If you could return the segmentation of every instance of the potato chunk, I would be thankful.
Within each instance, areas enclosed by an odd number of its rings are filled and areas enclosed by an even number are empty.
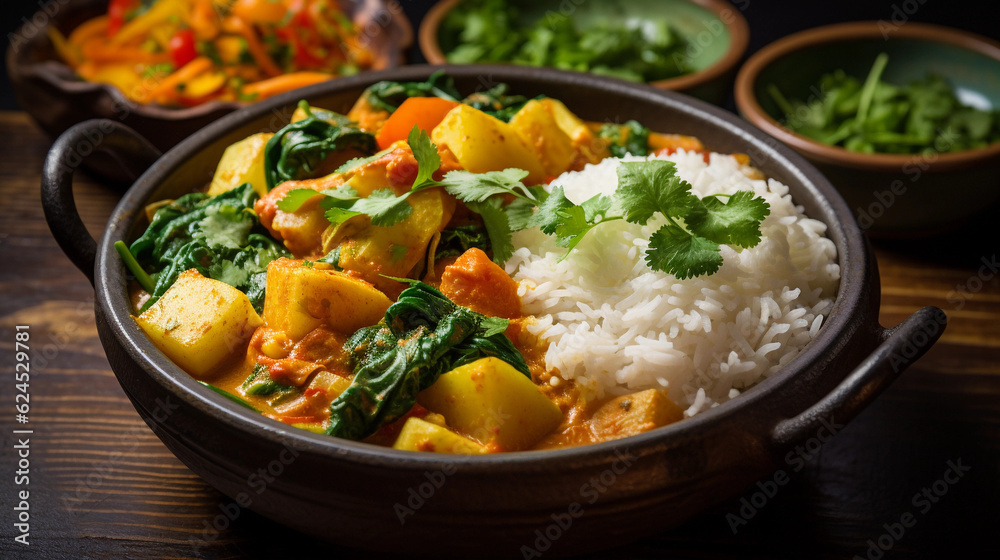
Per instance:
[[[158,348],[179,366],[196,378],[208,378],[215,368],[233,354],[244,349],[247,341],[262,322],[245,294],[223,282],[204,277],[193,269],[180,274],[174,284],[148,309],[136,318],[138,324]]]
[[[514,451],[528,448],[557,427],[563,418],[560,409],[542,393],[531,380],[505,362],[495,357],[488,357],[455,369],[442,375],[433,385],[420,393],[417,401],[429,410],[442,414],[450,426],[484,444],[492,451]]]
[[[272,329],[286,333],[291,340],[299,340],[318,327],[326,324],[336,333],[351,334],[362,327],[372,325],[382,319],[391,302],[386,296],[370,284],[333,269],[323,263],[316,263],[308,267],[300,261],[282,258],[271,262],[268,266],[264,314],[264,322]]]
[[[651,389],[619,397],[604,404],[596,411],[591,419],[591,426],[595,434],[602,440],[616,439],[634,435],[675,422],[683,418],[683,411],[659,390]]]
[[[540,105],[551,115],[556,123],[570,138],[578,154],[578,160],[573,164],[582,169],[582,163],[597,163],[611,155],[605,142],[599,139],[586,123],[568,109],[562,102],[555,99],[546,98],[539,101]]]
[[[454,198],[437,188],[416,192],[407,199],[413,208],[410,215],[399,223],[386,227],[373,226],[366,217],[356,217],[338,226],[330,226],[323,235],[323,251],[328,252],[339,246],[340,252],[338,264],[342,269],[354,272],[384,291],[392,293],[402,289],[399,283],[386,277],[406,277],[414,267],[426,256],[428,244],[434,235],[444,229],[454,213],[456,205]]]
[[[561,129],[550,112],[546,110],[545,105],[538,100],[531,100],[522,107],[510,120],[509,124],[527,145],[533,146],[548,176],[557,176],[570,169],[577,154],[572,141],[568,134]]]
[[[526,169],[529,173],[526,184],[540,184],[546,179],[545,170],[530,146],[523,141],[510,125],[467,105],[462,104],[452,109],[432,131],[432,139],[439,147],[446,146],[464,169],[476,173],[502,170],[508,168]]]
[[[255,191],[262,196],[267,193],[267,186],[264,169],[264,151],[268,141],[274,133],[257,133],[231,145],[227,148],[219,162],[207,193],[211,197],[230,190],[247,182],[251,183]]]
[[[483,454],[488,452],[485,447],[471,440],[453,432],[444,427],[412,416],[407,420],[393,445],[394,449],[443,453],[450,454]]]

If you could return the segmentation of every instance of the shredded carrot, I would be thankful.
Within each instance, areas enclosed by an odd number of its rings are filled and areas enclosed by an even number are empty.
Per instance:
[[[196,76],[211,69],[213,65],[211,59],[204,57],[198,57],[163,79],[160,84],[151,90],[149,97],[157,102],[162,97],[173,100],[177,99],[177,89],[185,84]]]
[[[256,100],[261,100],[288,91],[332,79],[335,75],[317,72],[298,72],[285,74],[270,78],[247,85],[242,90],[243,94]]]
[[[276,76],[282,73],[281,71],[270,57],[254,32],[241,18],[231,16],[223,21],[223,30],[240,35],[246,40],[248,49],[251,55],[264,73],[269,76]]]
[[[83,58],[98,63],[107,63],[130,62],[143,63],[149,65],[163,63],[169,61],[169,56],[165,53],[153,53],[136,48],[128,47],[112,47],[94,40],[90,40],[83,44],[81,49]]]

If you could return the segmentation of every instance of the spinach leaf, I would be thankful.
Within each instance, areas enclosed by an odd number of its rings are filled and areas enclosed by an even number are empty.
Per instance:
[[[484,91],[472,93],[464,99],[463,103],[488,114],[502,121],[507,122],[527,103],[528,98],[522,95],[513,95],[507,94],[508,84],[500,83]],[[544,97],[539,95],[536,99]]]
[[[238,187],[213,197],[200,193],[187,194],[158,209],[146,231],[130,247],[130,252],[144,269],[150,272],[155,284],[150,300],[143,306],[141,312],[154,303],[174,282],[181,272],[194,268],[204,276],[224,282],[246,293],[259,314],[263,308],[267,266],[273,259],[290,255],[285,248],[273,239],[261,225],[252,208],[258,197],[251,184],[246,183]]]
[[[291,386],[278,383],[271,378],[268,367],[258,363],[254,367],[251,373],[243,383],[241,387],[246,395],[267,396],[296,390]]]
[[[650,130],[634,120],[630,120],[621,125],[609,123],[603,125],[599,131],[598,136],[609,142],[609,150],[612,156],[620,158],[626,155],[644,156],[648,155],[648,143]]]
[[[470,248],[478,248],[486,252],[491,251],[491,243],[486,230],[482,226],[472,224],[446,229],[442,231],[435,255],[436,259],[461,256]]]
[[[434,383],[441,374],[481,358],[495,356],[507,362],[527,376],[531,375],[523,358],[503,333],[507,323],[506,319],[487,317],[455,304],[434,287],[413,280],[411,286],[403,291],[396,302],[389,307],[381,324],[360,329],[346,341],[344,348],[353,357],[355,376],[351,385],[330,404],[330,424],[325,434],[355,440],[370,436],[382,426],[399,418],[412,408],[419,392]]]
[[[438,97],[458,102],[460,95],[455,88],[453,79],[442,71],[436,71],[430,75],[425,82],[402,82],[383,81],[370,86],[363,95],[371,106],[392,113],[407,99],[411,97]]]
[[[333,113],[325,112],[314,114],[306,102],[302,101],[299,106],[309,115],[305,119],[287,125],[269,139],[264,152],[264,164],[268,190],[285,181],[308,179],[315,175],[329,154],[341,150],[353,148],[367,155],[371,155],[379,151],[373,135],[340,120],[332,118]]]

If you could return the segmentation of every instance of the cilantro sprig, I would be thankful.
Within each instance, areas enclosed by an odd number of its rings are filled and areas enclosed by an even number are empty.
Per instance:
[[[615,195],[625,212],[624,217],[628,222],[645,225],[656,213],[661,215],[668,221],[651,236],[645,259],[651,269],[672,273],[678,280],[717,272],[722,264],[721,245],[745,248],[756,246],[761,240],[760,224],[770,212],[769,204],[749,191],[737,191],[730,195],[710,195],[700,199],[691,192],[691,185],[676,175],[676,166],[671,162],[660,160],[634,162],[623,162],[618,169],[619,184]]]
[[[383,227],[394,226],[409,217],[412,211],[412,206],[407,199],[412,193],[441,184],[433,179],[433,174],[440,168],[441,160],[434,145],[424,131],[415,126],[408,135],[408,142],[418,165],[417,176],[410,190],[398,196],[389,188],[375,190],[367,197],[362,198],[349,182],[336,188],[317,191],[310,189],[292,189],[277,204],[279,209],[286,212],[294,212],[319,193],[326,196],[320,203],[328,220],[333,224],[337,225],[355,216],[364,214],[369,216],[373,225]],[[378,153],[368,158],[361,158],[349,161],[337,171],[342,172],[377,159]]]

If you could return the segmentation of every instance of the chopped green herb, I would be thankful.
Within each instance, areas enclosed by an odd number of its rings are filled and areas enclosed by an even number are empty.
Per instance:
[[[577,2],[568,13],[549,12],[526,23],[516,3],[499,0],[465,0],[447,14],[441,25],[441,43],[449,63],[458,64],[499,62],[553,67],[570,70],[587,71],[633,81],[657,81],[693,72],[688,51],[689,42],[663,19],[617,23],[614,4],[595,3],[584,8]]]
[[[910,154],[959,151],[987,146],[1000,140],[1000,111],[978,109],[961,103],[954,88],[942,78],[932,75],[906,85],[894,85],[880,80],[888,65],[888,55],[882,52],[875,60],[864,83],[840,70],[821,76],[818,89],[823,93],[807,102],[787,98],[775,84],[768,84],[767,91],[777,107],[785,115],[784,124],[791,130],[825,144],[839,146],[851,151],[869,153]]]

